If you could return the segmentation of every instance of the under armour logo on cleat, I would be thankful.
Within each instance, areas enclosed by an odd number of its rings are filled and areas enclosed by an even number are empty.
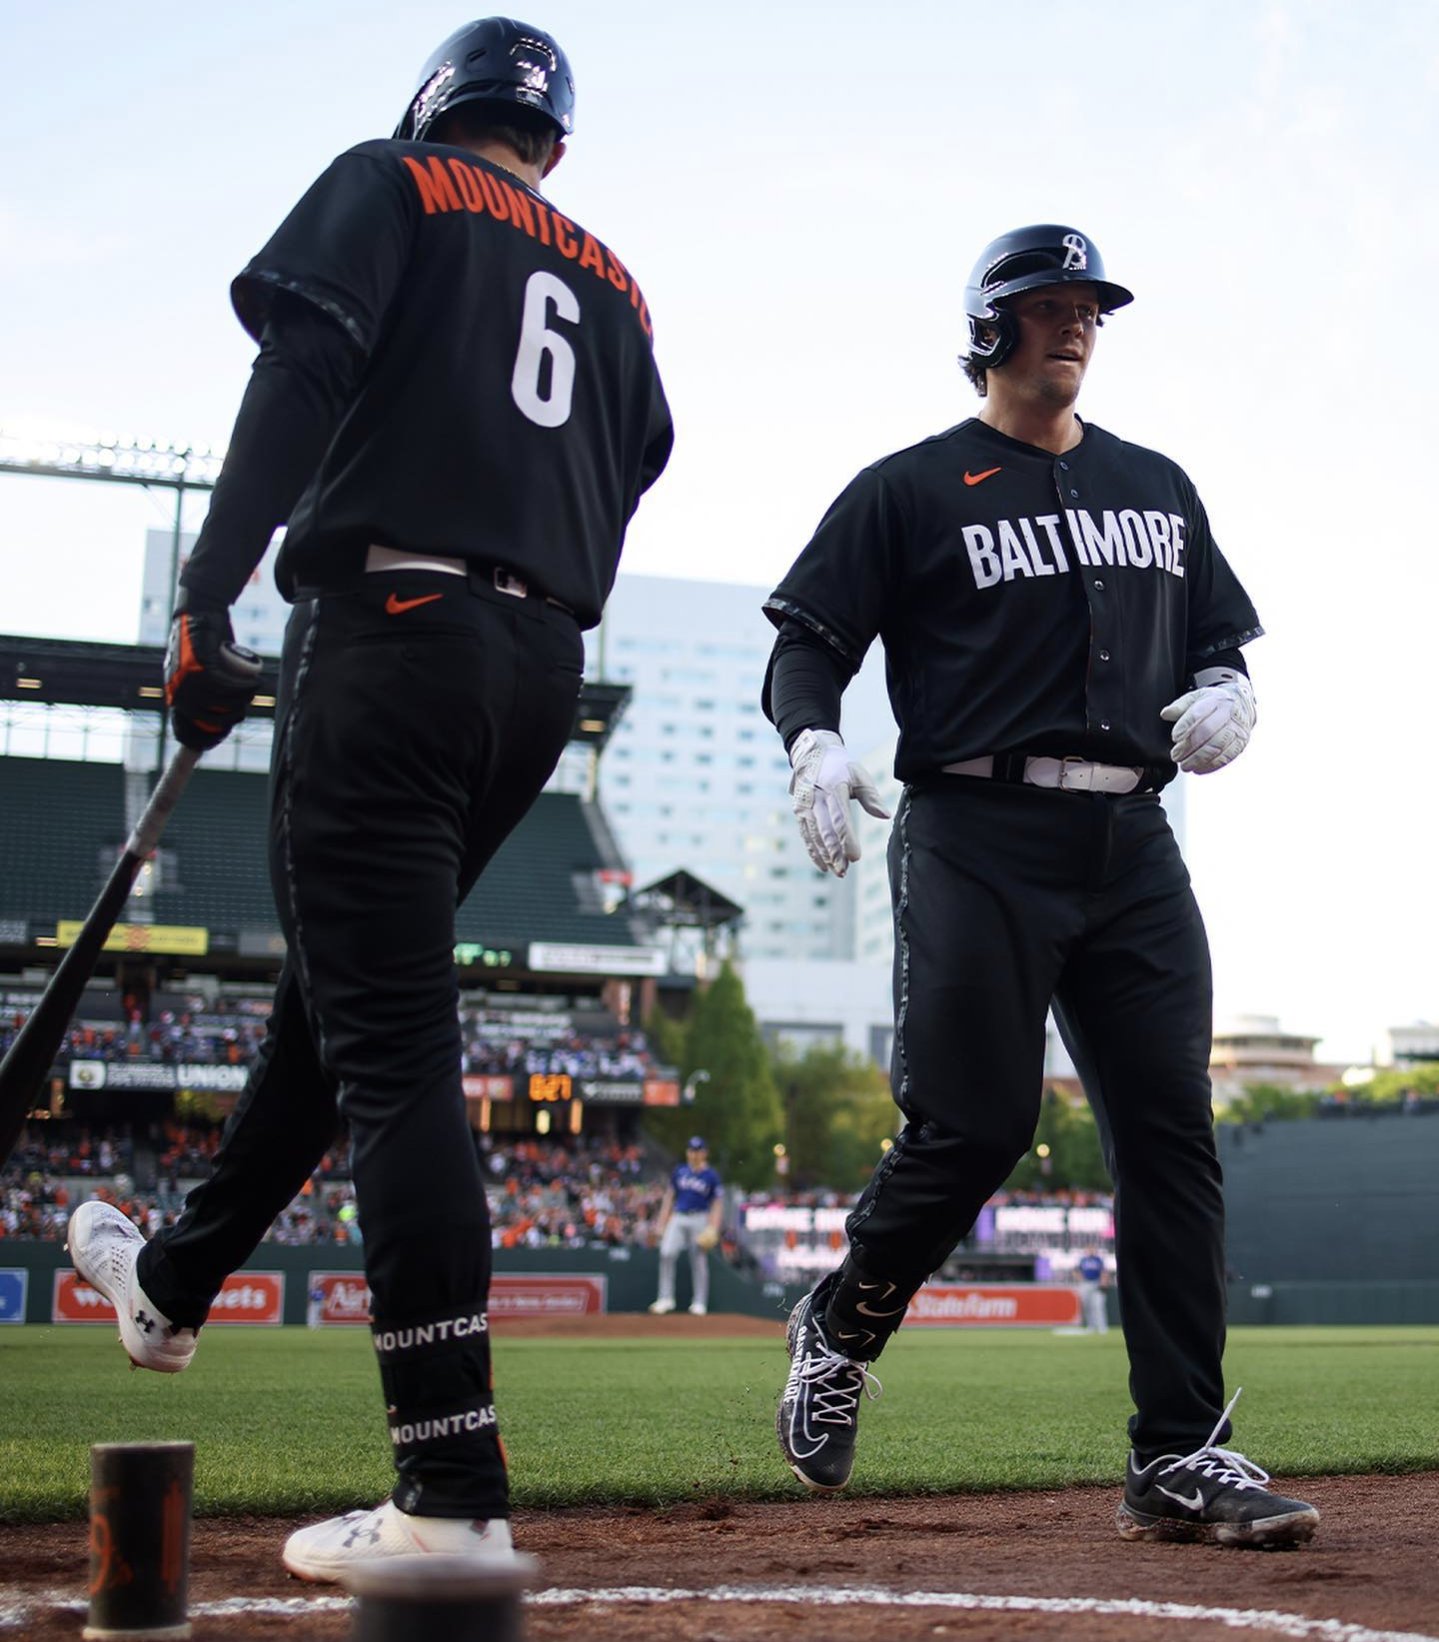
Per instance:
[[[136,1326],[144,1330],[147,1334],[153,1331],[157,1325],[156,1320],[147,1316],[143,1309],[135,1312],[134,1321]]]

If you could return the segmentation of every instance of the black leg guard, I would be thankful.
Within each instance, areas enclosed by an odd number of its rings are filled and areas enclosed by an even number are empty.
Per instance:
[[[922,1276],[910,1279],[880,1276],[862,1269],[852,1250],[839,1270],[825,1279],[818,1298],[823,1308],[823,1332],[834,1349],[855,1361],[872,1362],[902,1323],[909,1301],[925,1280]]]

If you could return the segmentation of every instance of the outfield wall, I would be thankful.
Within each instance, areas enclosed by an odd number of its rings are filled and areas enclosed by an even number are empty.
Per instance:
[[[1386,1311],[1425,1303],[1414,1297],[1426,1286],[1439,1290],[1439,1113],[1367,1112],[1360,1108],[1342,1115],[1217,1127],[1227,1209],[1227,1257],[1232,1277],[1245,1288],[1272,1288],[1276,1321],[1288,1321],[1287,1310],[1322,1304],[1332,1313],[1367,1305],[1357,1294],[1344,1301],[1322,1299],[1322,1291],[1352,1288],[1387,1292]],[[1363,1316],[1331,1315],[1329,1321],[1375,1321],[1366,1310]],[[1433,1313],[1421,1319],[1409,1316],[1393,1320],[1434,1321]]]
[[[653,1249],[544,1250],[505,1252],[496,1259],[496,1278],[544,1278],[518,1307],[498,1293],[494,1306],[497,1315],[570,1315],[601,1306],[609,1313],[643,1312],[657,1294],[658,1255]],[[1439,1323],[1439,1281],[1317,1281],[1233,1282],[1228,1293],[1232,1324],[1336,1324],[1383,1325]],[[360,1251],[327,1244],[296,1246],[262,1245],[246,1272],[256,1279],[267,1273],[283,1275],[283,1297],[275,1302],[275,1315],[247,1315],[247,1305],[262,1306],[273,1284],[256,1280],[240,1284],[222,1315],[232,1322],[269,1321],[304,1325],[310,1308],[309,1283],[313,1272],[361,1275]],[[85,1317],[66,1278],[71,1263],[61,1244],[10,1239],[0,1242],[0,1322],[52,1323],[59,1276],[62,1310],[79,1322]],[[712,1255],[710,1310],[784,1320],[804,1287],[745,1278]],[[362,1286],[336,1281],[326,1301],[329,1321],[363,1321]],[[677,1293],[682,1308],[689,1300],[687,1261],[680,1260]],[[1110,1319],[1117,1323],[1116,1295],[1109,1291]]]
[[[657,1295],[658,1257],[656,1250],[623,1248],[518,1250],[496,1253],[495,1276],[594,1276],[603,1278],[604,1308],[609,1312],[643,1312]],[[20,1286],[24,1288],[23,1321],[50,1324],[58,1274],[71,1272],[71,1262],[61,1243],[6,1239],[0,1241],[0,1321],[21,1320],[14,1312]],[[362,1272],[361,1250],[347,1246],[262,1244],[244,1270],[252,1273],[284,1275],[281,1322],[305,1324],[309,1307],[309,1280],[311,1272]],[[784,1319],[804,1288],[744,1278],[717,1255],[710,1255],[710,1310]],[[681,1308],[690,1301],[688,1260],[679,1260],[677,1294]],[[25,1272],[23,1284],[2,1276],[6,1270]],[[252,1320],[233,1310],[233,1321]]]

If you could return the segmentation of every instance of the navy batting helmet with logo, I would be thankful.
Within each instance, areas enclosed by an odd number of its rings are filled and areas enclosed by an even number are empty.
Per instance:
[[[416,91],[394,135],[399,139],[422,141],[439,116],[461,104],[486,102],[526,108],[543,117],[563,139],[573,131],[574,83],[568,60],[557,42],[547,32],[510,18],[496,17],[474,21],[452,34],[427,60]]]
[[[969,361],[975,365],[990,369],[1003,363],[1018,341],[1018,328],[1006,305],[1013,297],[1039,287],[1062,283],[1087,283],[1097,287],[1101,312],[1108,313],[1134,300],[1131,291],[1106,279],[1103,261],[1094,243],[1070,226],[1041,224],[1016,229],[995,239],[981,254],[963,293],[969,326]]]

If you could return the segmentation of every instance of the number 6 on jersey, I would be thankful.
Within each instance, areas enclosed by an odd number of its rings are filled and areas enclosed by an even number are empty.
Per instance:
[[[561,425],[570,417],[575,370],[575,354],[566,338],[548,326],[549,306],[552,302],[557,318],[576,324],[580,318],[579,301],[569,287],[553,274],[537,270],[526,282],[520,338],[511,383],[512,398],[523,414],[541,427],[553,428]],[[547,356],[550,364],[547,396],[541,392],[542,370]]]

